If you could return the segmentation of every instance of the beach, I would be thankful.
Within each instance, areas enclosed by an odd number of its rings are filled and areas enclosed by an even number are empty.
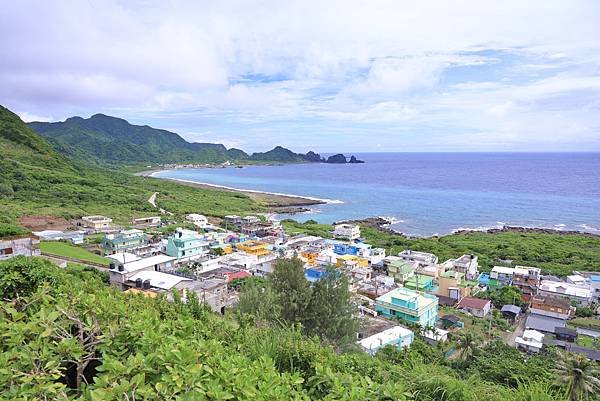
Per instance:
[[[211,189],[215,189],[232,192],[242,193],[259,202],[268,208],[271,212],[276,213],[295,214],[310,211],[309,206],[320,205],[339,202],[334,200],[314,198],[288,194],[254,190],[247,190],[220,185],[205,183],[200,183],[187,180],[163,177],[157,177],[154,175],[165,170],[149,170],[136,173],[138,176],[169,180],[185,185],[191,186],[196,188]]]

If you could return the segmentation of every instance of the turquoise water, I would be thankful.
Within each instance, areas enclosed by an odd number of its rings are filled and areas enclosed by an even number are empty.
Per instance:
[[[309,213],[295,214],[293,218],[301,221],[312,219],[326,223],[347,219],[356,219],[374,216],[387,216],[399,219],[394,228],[409,235],[442,235],[460,229],[482,229],[508,225],[584,231],[600,234],[600,153],[372,153],[356,155],[366,164],[349,165],[309,164],[216,169],[184,169],[159,172],[156,177],[179,179],[243,189],[307,196],[339,201],[335,203],[314,206]]]

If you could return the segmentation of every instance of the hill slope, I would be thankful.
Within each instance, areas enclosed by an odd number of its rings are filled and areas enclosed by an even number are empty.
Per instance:
[[[44,122],[31,122],[28,126],[49,140],[55,149],[71,158],[89,163],[91,161],[101,164],[115,165],[149,163],[153,164],[176,163],[221,163],[226,161],[299,162],[322,161],[311,158],[312,152],[307,155],[298,154],[279,146],[267,152],[249,155],[240,149],[227,149],[223,144],[205,143],[190,143],[177,134],[166,130],[130,124],[126,120],[97,113],[90,118],[72,117],[63,122],[48,123]]]
[[[90,167],[80,162],[68,159],[54,150],[46,140],[34,132],[11,111],[0,105],[0,194],[0,224],[15,223],[18,218],[24,215],[48,215],[70,218],[88,214],[108,214],[120,223],[128,223],[132,217],[155,214],[159,211],[146,202],[152,193],[159,192],[158,206],[179,214],[197,212],[218,216],[231,212],[245,214],[263,210],[261,205],[244,195],[223,191],[194,188],[162,180],[140,177],[98,167]]]

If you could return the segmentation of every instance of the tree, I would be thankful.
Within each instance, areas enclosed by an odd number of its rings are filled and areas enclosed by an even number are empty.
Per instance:
[[[459,352],[460,359],[463,363],[467,363],[472,361],[482,341],[481,337],[470,331],[466,331],[461,333],[460,333],[457,339],[457,345],[456,347]]]
[[[253,316],[260,321],[273,321],[279,319],[281,315],[281,308],[279,302],[278,297],[273,288],[270,281],[255,277],[248,277],[241,286],[241,290],[239,298],[238,308],[241,313]]]
[[[597,364],[588,360],[584,355],[579,354],[575,355],[568,353],[559,351],[558,354],[559,357],[554,371],[557,375],[557,382],[567,386],[571,401],[588,400],[590,394],[594,394],[596,391],[600,391],[600,370]]]
[[[348,277],[331,266],[327,268],[324,276],[313,284],[310,301],[307,307],[306,317],[303,323],[309,333],[313,333],[317,335],[321,338],[335,343],[339,345],[348,343],[353,340],[358,327],[357,323],[353,317],[354,307],[351,299],[351,295],[348,289],[349,285]]]
[[[306,309],[310,300],[311,290],[308,282],[305,277],[303,263],[300,259],[296,258],[290,259],[278,259],[274,265],[274,270],[270,277],[274,292],[277,296],[277,301],[281,308],[281,318],[288,323],[293,323],[302,322],[305,317]]]

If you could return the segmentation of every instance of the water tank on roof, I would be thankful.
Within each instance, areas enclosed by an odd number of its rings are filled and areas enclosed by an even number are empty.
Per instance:
[[[115,263],[110,263],[109,265],[109,269],[116,269],[117,267]]]
[[[139,278],[137,280],[136,278],[135,284],[136,288],[142,288],[142,280],[143,279]]]
[[[124,267],[123,265],[119,265],[118,267],[118,271],[122,272],[124,271]]]
[[[143,281],[143,286],[142,288],[146,290],[150,289],[151,285],[150,284],[150,280],[148,279]]]

